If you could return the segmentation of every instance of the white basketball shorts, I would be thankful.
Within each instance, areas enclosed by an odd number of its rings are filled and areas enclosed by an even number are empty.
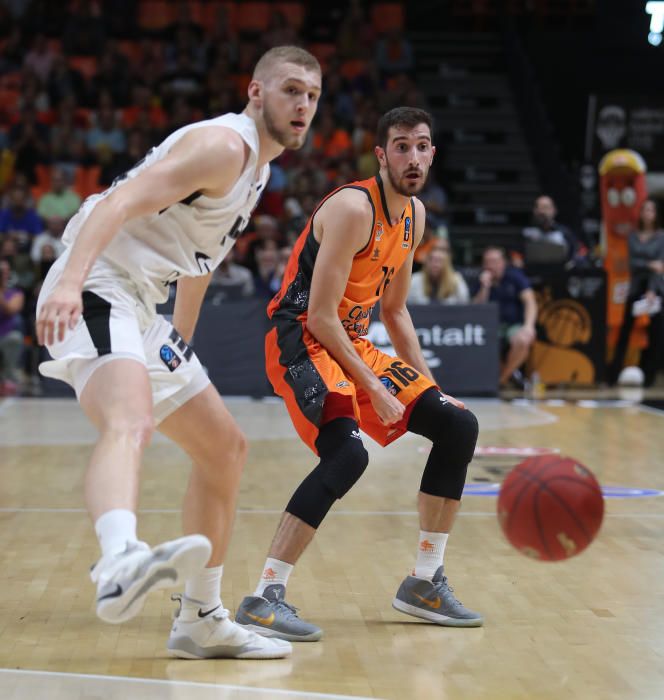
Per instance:
[[[211,384],[194,352],[166,319],[156,314],[154,306],[141,300],[139,292],[131,280],[118,269],[100,258],[95,264],[83,288],[83,313],[75,329],[66,331],[65,340],[46,346],[53,360],[41,363],[39,369],[42,375],[61,380],[72,386],[79,398],[86,384],[96,369],[110,361],[121,358],[135,359],[146,366],[152,387],[154,419],[157,424]],[[67,257],[67,252],[53,265],[45,280],[37,303],[37,313],[59,279]]]

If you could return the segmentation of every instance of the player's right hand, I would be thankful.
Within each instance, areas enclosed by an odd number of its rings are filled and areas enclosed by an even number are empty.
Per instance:
[[[83,307],[81,291],[77,286],[60,281],[41,307],[38,316],[36,326],[37,338],[40,345],[51,345],[64,340],[67,328],[73,331],[81,315]]]
[[[406,407],[400,402],[381,385],[369,394],[372,405],[381,422],[385,425],[392,425],[400,420],[403,416]]]

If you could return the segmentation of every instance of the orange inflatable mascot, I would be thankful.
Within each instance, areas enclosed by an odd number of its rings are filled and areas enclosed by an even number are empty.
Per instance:
[[[615,347],[623,316],[624,304],[628,294],[630,280],[628,246],[627,240],[629,233],[637,228],[640,209],[643,202],[647,197],[646,184],[646,165],[642,157],[634,151],[626,149],[619,149],[608,152],[602,159],[599,165],[602,220],[602,245],[604,256],[604,264],[607,274],[607,341],[609,349]],[[635,329],[639,336],[643,336],[643,323],[639,321],[635,325]],[[641,347],[643,342],[636,342]]]

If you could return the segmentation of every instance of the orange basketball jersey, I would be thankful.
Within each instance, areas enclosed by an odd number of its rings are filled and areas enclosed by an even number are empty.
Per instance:
[[[355,255],[344,294],[337,313],[351,340],[366,335],[373,310],[391,280],[406,260],[413,246],[415,230],[415,204],[411,197],[399,222],[393,226],[391,220],[381,179],[379,175],[367,180],[354,182],[332,191],[316,208],[296,243],[288,263],[280,290],[268,305],[268,316],[276,320],[296,320],[306,322],[312,276],[319,245],[314,236],[313,223],[316,213],[324,203],[342,189],[353,188],[364,192],[372,205],[373,219],[366,245]]]

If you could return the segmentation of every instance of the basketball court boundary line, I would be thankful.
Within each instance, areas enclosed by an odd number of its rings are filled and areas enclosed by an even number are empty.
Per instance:
[[[370,698],[366,696],[331,694],[314,691],[302,691],[264,687],[217,683],[208,683],[196,681],[188,681],[164,679],[153,679],[125,676],[117,676],[97,674],[84,674],[22,669],[0,668],[0,674],[16,674],[28,676],[50,676],[58,678],[75,678],[110,681],[128,681],[143,684],[168,685],[242,691],[258,693],[267,692],[277,695],[310,698],[319,698],[329,700],[380,700],[380,698]]]
[[[15,507],[0,507],[0,514],[13,514],[30,513],[53,514],[59,513],[74,514],[88,514],[84,508]],[[352,516],[364,516],[369,517],[378,516],[419,516],[418,511],[371,511],[331,510],[327,515]],[[628,518],[664,518],[664,513],[605,513],[603,517]],[[264,510],[250,509],[238,509],[236,514],[279,515],[283,514],[283,509],[268,509]],[[141,509],[137,511],[138,515],[161,514],[180,514],[182,509]],[[496,517],[496,511],[476,511],[474,512],[459,512],[457,517]]]
[[[664,410],[653,407],[640,404],[639,407],[640,411],[653,415],[656,415],[660,417],[664,417]]]

